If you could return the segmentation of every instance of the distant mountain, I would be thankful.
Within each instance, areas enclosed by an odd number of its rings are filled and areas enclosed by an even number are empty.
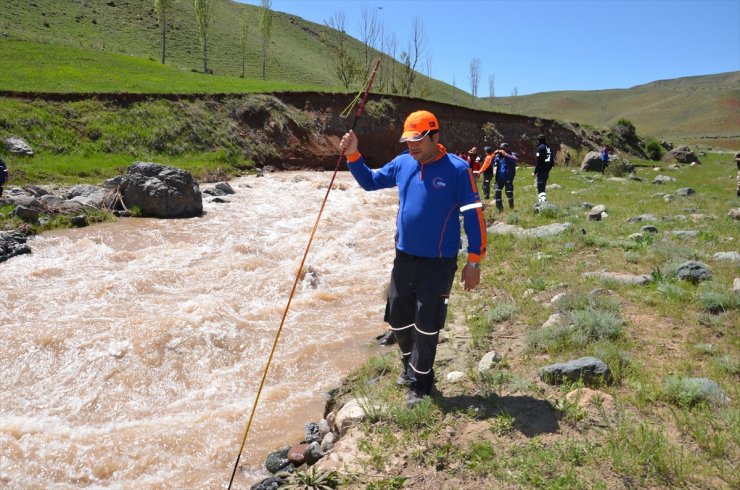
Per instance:
[[[591,91],[564,91],[540,93],[522,96],[497,98],[493,101],[495,110],[553,119],[577,122],[595,127],[612,127],[621,117],[629,120],[637,127],[638,134],[685,143],[698,143],[740,150],[740,71],[727,73],[662,80],[626,89]]]

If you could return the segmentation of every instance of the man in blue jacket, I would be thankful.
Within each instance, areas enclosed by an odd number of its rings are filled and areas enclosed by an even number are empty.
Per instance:
[[[460,214],[462,214],[467,240],[467,261],[460,276],[465,290],[473,290],[480,282],[480,262],[486,251],[487,238],[481,203],[472,170],[460,157],[448,153],[439,142],[439,121],[429,111],[418,111],[407,116],[400,142],[405,142],[409,149],[378,170],[370,170],[358,150],[358,138],[352,130],[341,139],[340,149],[346,156],[350,172],[363,189],[370,190],[397,187],[399,198],[396,235],[396,251],[384,321],[388,322],[394,333],[402,355],[403,371],[397,383],[409,385],[407,405],[412,407],[431,393],[434,382],[433,364],[436,354],[439,333],[445,322],[450,293],[457,268],[457,256],[461,246]]]
[[[496,169],[495,173],[494,196],[496,206],[499,211],[503,211],[502,194],[501,192],[504,187],[508,200],[509,208],[514,209],[514,190],[513,183],[516,173],[516,167],[518,159],[514,153],[508,154],[508,143],[502,143],[499,149],[495,152],[494,163]]]

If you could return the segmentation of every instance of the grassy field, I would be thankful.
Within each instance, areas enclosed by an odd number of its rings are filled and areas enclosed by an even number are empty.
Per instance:
[[[22,92],[85,93],[244,93],[286,91],[319,91],[327,88],[296,82],[264,80],[254,78],[244,79],[234,76],[212,76],[166,65],[147,59],[84,48],[45,44],[33,42],[0,40],[0,89]],[[18,59],[27,61],[19,64]],[[336,91],[342,91],[337,85]]]
[[[4,8],[7,15],[0,25],[6,35],[0,39],[0,51],[10,53],[10,57],[3,56],[2,60],[12,64],[0,78],[0,90],[40,90],[82,92],[106,91],[119,92],[178,92],[183,93],[298,90],[308,87],[320,87],[324,91],[340,91],[342,87],[332,69],[332,57],[326,43],[331,29],[279,11],[273,13],[273,31],[267,53],[266,88],[262,83],[262,60],[257,7],[226,0],[216,2],[209,44],[209,67],[216,75],[207,77],[185,76],[194,71],[203,73],[203,60],[192,2],[174,2],[167,39],[167,65],[175,70],[160,71],[153,68],[161,62],[161,32],[151,0],[119,0],[115,2],[60,2],[53,0],[6,0]],[[470,95],[445,83],[430,79],[419,72],[412,95],[467,106],[471,104]],[[385,57],[374,86],[377,92],[393,92],[392,85],[397,87],[402,65]],[[242,73],[242,56],[240,40],[241,19],[243,14],[249,19],[245,80],[238,80]],[[350,37],[348,46],[355,59],[364,61],[364,44]],[[365,82],[362,75],[349,89],[355,91]],[[18,46],[17,41],[33,43],[31,47]],[[378,52],[371,52],[371,62],[379,57]],[[125,55],[121,57],[106,57],[102,53]],[[144,80],[138,80],[138,72]]]
[[[359,428],[360,465],[339,479],[351,488],[510,488],[738,488],[740,452],[740,330],[740,295],[733,291],[733,280],[738,274],[738,262],[714,259],[714,253],[736,251],[740,230],[726,212],[739,204],[735,194],[735,166],[729,154],[710,154],[701,166],[653,170],[654,163],[644,162],[636,173],[645,180],[615,180],[566,168],[555,168],[549,182],[562,188],[549,190],[549,198],[560,210],[543,215],[532,212],[535,195],[528,172],[521,170],[515,183],[519,209],[493,214],[493,207],[486,208],[489,224],[494,220],[529,228],[557,222],[571,222],[570,230],[553,238],[536,239],[489,234],[489,255],[484,261],[481,287],[472,295],[455,286],[445,342],[441,345],[436,366],[439,394],[411,410],[405,408],[405,391],[394,385],[400,366],[395,346],[352,374],[344,391],[367,398],[368,420]],[[579,398],[566,398],[566,394],[583,386],[581,382],[552,386],[540,381],[537,370],[546,365],[590,355],[609,363],[615,382],[594,387],[602,393],[603,401],[581,406]],[[713,279],[696,285],[678,279],[673,272],[678,264],[690,259],[704,261],[713,271]],[[584,277],[582,272],[605,271],[650,275],[653,281],[642,287]],[[692,378],[714,379],[731,401],[716,405],[699,396]],[[504,358],[488,373],[477,372],[478,361],[492,349]],[[584,202],[606,205],[608,217],[599,222],[586,219]],[[680,187],[692,187],[696,194],[666,202],[660,194],[674,194]],[[557,311],[569,321],[543,329],[543,323]],[[629,223],[627,219],[647,213],[655,215],[656,222]],[[650,183],[660,173],[677,179],[664,187]],[[463,382],[446,382],[447,373],[454,370],[466,373]],[[647,224],[659,231],[629,238]],[[555,307],[549,300],[558,293],[566,295]]]

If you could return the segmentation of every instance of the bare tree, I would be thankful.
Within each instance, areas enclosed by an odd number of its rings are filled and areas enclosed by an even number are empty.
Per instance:
[[[475,109],[475,100],[477,96],[480,76],[480,67],[481,63],[479,58],[472,58],[470,65],[470,80],[471,88],[472,102],[471,107]]]
[[[166,41],[167,19],[167,15],[174,1],[175,0],[155,0],[155,9],[157,13],[158,20],[161,26],[162,30],[162,56],[161,63],[165,65],[166,55]]]
[[[338,11],[325,23],[330,29],[326,40],[329,48],[332,53],[332,68],[334,73],[345,88],[349,88],[355,80],[361,69],[358,63],[351,54],[349,48],[349,38],[345,29],[346,19],[343,11]]]
[[[515,86],[512,91],[511,93],[512,99],[511,104],[511,108],[512,112],[515,112],[516,98],[518,95],[518,88]]]
[[[402,85],[405,95],[411,95],[411,93],[416,76],[416,70],[418,63],[424,52],[424,48],[426,44],[423,21],[420,17],[415,16],[412,22],[412,34],[407,51],[401,52],[401,62],[404,66],[404,78]]]
[[[215,4],[215,0],[194,0],[194,5],[198,26],[198,30],[201,44],[203,51],[204,73],[209,73],[208,64],[208,34],[210,23],[213,13]]]
[[[370,55],[371,50],[376,49],[380,30],[377,12],[375,9],[371,10],[364,6],[362,8],[360,22],[360,33],[361,39],[364,45],[364,62],[366,75],[369,74],[371,62]]]
[[[259,22],[262,46],[262,76],[263,80],[266,79],[266,67],[267,49],[271,36],[272,31],[273,15],[271,8],[272,4],[272,0],[261,0],[260,15],[260,24]]]
[[[241,17],[240,43],[242,60],[242,69],[241,78],[245,78],[246,56],[247,47],[248,41],[249,21],[249,17],[246,11],[243,11]]]
[[[491,109],[492,110],[494,109],[495,87],[495,74],[489,76],[489,98]]]
[[[396,75],[395,71],[396,65],[396,55],[398,47],[397,39],[395,33],[389,31],[386,33],[385,42],[385,52],[388,54],[390,66],[389,84],[388,88],[391,93],[398,93],[398,88],[396,82]]]

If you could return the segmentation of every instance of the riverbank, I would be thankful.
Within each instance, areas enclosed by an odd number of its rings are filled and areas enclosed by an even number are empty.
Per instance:
[[[358,421],[342,431],[331,452],[315,465],[324,476],[335,471],[338,488],[608,488],[735,487],[740,483],[732,470],[740,452],[737,378],[740,368],[737,355],[740,290],[736,244],[740,239],[732,155],[709,155],[700,166],[637,168],[635,180],[558,169],[553,172],[548,198],[555,208],[538,213],[527,203],[503,214],[486,207],[490,239],[480,289],[466,294],[457,284],[451,297],[451,310],[436,364],[437,390],[431,399],[410,410],[405,407],[405,391],[394,384],[401,364],[393,346],[352,372],[326,409],[329,421],[348,400],[360,399]],[[544,377],[545,368],[584,358],[596,358],[608,366],[609,376]],[[518,203],[534,195],[534,187],[523,179],[515,186]],[[302,467],[290,481],[310,481],[311,475]],[[693,280],[683,273],[687,262],[691,271],[704,271]],[[595,206],[602,204],[596,220]]]

